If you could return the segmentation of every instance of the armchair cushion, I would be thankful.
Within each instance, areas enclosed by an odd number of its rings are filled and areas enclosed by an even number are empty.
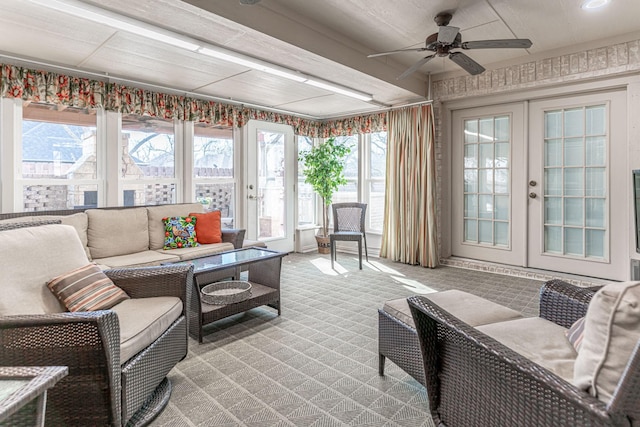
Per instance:
[[[123,301],[129,298],[127,294],[113,283],[101,270],[96,264],[91,263],[58,276],[48,282],[47,286],[65,306],[70,312],[81,311],[87,311],[106,310]]]
[[[542,366],[569,382],[573,380],[573,368],[577,354],[565,336],[566,329],[550,321],[537,317],[530,317],[478,326],[477,329],[535,363]]]
[[[176,297],[150,297],[143,298],[128,299],[114,306],[111,310],[117,314],[120,326],[120,360],[123,364],[132,357],[147,347],[162,335],[181,314],[183,310],[182,301]]]
[[[575,364],[574,383],[580,388],[588,391],[594,396],[605,402],[610,401],[630,358],[640,339],[640,282],[621,282],[607,284],[595,294],[589,305],[585,321],[585,330],[581,348]]]

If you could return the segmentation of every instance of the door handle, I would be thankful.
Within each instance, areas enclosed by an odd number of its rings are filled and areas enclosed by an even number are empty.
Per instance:
[[[256,199],[256,196],[252,195],[248,195],[248,198],[251,199]]]

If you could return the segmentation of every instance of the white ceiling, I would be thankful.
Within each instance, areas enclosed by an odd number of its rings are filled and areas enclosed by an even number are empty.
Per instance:
[[[488,70],[494,64],[508,61],[523,62],[581,45],[605,45],[614,38],[629,39],[640,33],[640,0],[614,0],[603,10],[587,11],[580,8],[581,0],[340,0],[261,0],[256,6],[241,5],[238,0],[87,0],[81,1],[212,45],[223,47],[372,95],[374,102],[366,102],[178,48],[46,7],[31,0],[3,0],[0,19],[0,62],[24,64],[28,61],[67,67],[72,70],[127,80],[130,84],[197,94],[319,118],[336,117],[424,100],[428,95],[428,74],[465,73],[447,58],[436,58],[404,80],[395,78],[426,54],[411,52],[376,58],[366,58],[371,53],[404,48],[423,47],[426,36],[437,31],[433,18],[438,12],[451,11],[454,15],[450,25],[460,27],[463,41],[510,38],[530,38],[534,45],[528,49],[489,49],[464,51]]]

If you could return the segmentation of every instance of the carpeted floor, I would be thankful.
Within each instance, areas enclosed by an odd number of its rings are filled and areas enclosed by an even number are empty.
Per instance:
[[[202,345],[190,339],[188,356],[169,374],[174,388],[171,400],[164,412],[153,422],[152,426],[200,426],[233,427],[304,426],[314,427],[355,426],[406,427],[433,426],[428,411],[425,389],[391,362],[387,360],[385,377],[378,376],[377,329],[377,310],[386,300],[454,288],[470,292],[533,316],[537,314],[539,281],[449,267],[429,269],[372,258],[362,271],[358,270],[357,256],[340,253],[335,271],[331,269],[328,255],[308,254],[290,254],[282,260],[282,314],[279,318],[273,309],[261,307],[211,325]]]

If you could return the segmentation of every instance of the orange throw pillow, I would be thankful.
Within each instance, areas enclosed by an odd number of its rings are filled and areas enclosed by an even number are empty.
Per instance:
[[[221,219],[221,213],[219,210],[206,213],[190,213],[189,216],[195,216],[196,220],[195,229],[198,243],[205,244],[220,243],[222,242]]]

